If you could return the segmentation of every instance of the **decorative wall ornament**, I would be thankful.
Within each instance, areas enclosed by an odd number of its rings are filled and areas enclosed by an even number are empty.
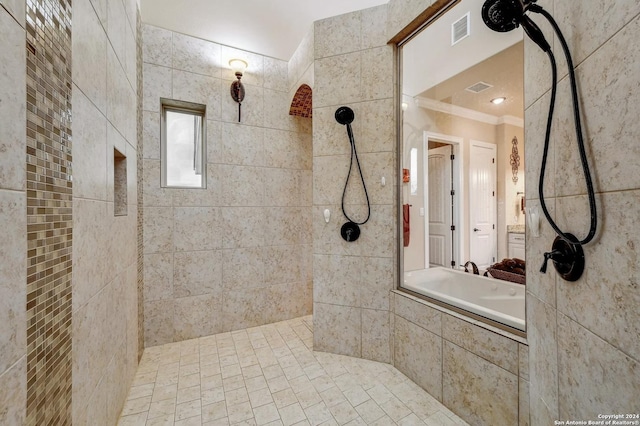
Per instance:
[[[510,156],[510,164],[512,168],[512,180],[515,185],[518,181],[518,171],[520,164],[520,158],[518,150],[518,141],[515,135],[511,142],[512,144],[512,152]]]

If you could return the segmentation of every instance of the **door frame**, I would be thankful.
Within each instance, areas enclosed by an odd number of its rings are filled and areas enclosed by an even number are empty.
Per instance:
[[[464,156],[464,138],[440,133],[425,131],[423,133],[423,153],[422,157],[423,167],[423,194],[425,214],[423,218],[425,224],[424,229],[424,237],[425,269],[429,269],[429,220],[428,213],[429,209],[428,186],[428,144],[430,140],[435,142],[446,143],[452,145],[455,159],[452,166],[453,174],[452,180],[456,203],[454,201],[453,218],[453,224],[456,230],[455,238],[452,239],[453,249],[453,260],[456,264],[455,269],[459,267],[465,248],[466,250],[464,237],[466,229],[465,223],[461,220],[467,201],[464,192],[464,178],[463,174]]]
[[[495,162],[494,161],[493,179],[495,191],[493,206],[493,220],[494,228],[492,234],[492,240],[494,252],[494,258],[497,262],[497,214],[498,208],[497,201],[498,197],[497,184],[498,186],[497,177],[497,145],[495,144],[473,139],[471,139],[469,143],[469,152],[471,158],[471,150],[474,145],[482,147],[489,148],[493,150]],[[473,229],[474,225],[472,222],[471,212],[469,212],[469,229]],[[470,192],[469,196],[471,196],[472,186],[471,177],[471,173],[469,173],[469,188]],[[470,252],[471,246],[471,234],[470,232],[469,247],[469,257],[472,257]],[[469,169],[471,168],[471,164],[469,164]],[[468,201],[470,205],[470,200],[468,200]]]

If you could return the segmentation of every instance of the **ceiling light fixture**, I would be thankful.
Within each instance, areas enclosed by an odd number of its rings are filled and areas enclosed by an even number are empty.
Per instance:
[[[229,61],[229,65],[234,72],[237,78],[238,79],[231,84],[230,93],[233,100],[238,103],[238,122],[242,121],[241,120],[241,104],[244,99],[245,95],[245,90],[244,86],[241,82],[241,79],[245,70],[247,69],[248,65],[246,61],[239,59],[232,59]]]
[[[499,97],[492,99],[490,102],[494,104],[494,105],[498,105],[502,103],[506,100],[506,97]]]

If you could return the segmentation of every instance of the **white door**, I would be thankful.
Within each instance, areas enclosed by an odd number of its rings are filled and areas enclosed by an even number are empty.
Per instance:
[[[452,259],[452,232],[451,227],[453,222],[452,213],[452,174],[451,145],[428,150],[428,218],[429,222],[428,233],[429,257],[428,261],[430,266],[443,266],[450,267]]]
[[[486,268],[496,261],[497,251],[495,223],[496,225],[496,145],[472,141],[470,148],[470,184],[469,206],[470,218],[470,259],[480,268]]]

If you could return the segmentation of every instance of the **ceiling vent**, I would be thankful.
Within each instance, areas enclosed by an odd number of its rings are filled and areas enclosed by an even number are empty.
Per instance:
[[[471,92],[475,93],[479,93],[492,87],[494,87],[493,86],[487,83],[480,81],[466,88],[465,90]]]
[[[452,46],[456,44],[462,40],[470,35],[470,14],[469,12],[463,16],[452,24],[451,35],[452,40],[451,44]]]

